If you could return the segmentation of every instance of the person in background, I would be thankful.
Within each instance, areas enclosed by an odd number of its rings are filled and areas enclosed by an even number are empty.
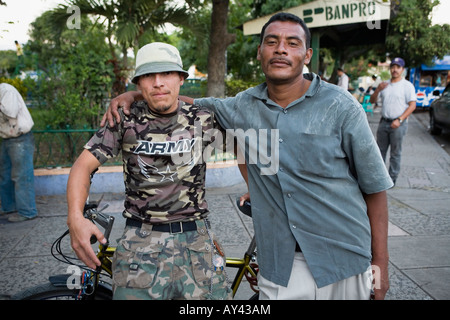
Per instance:
[[[380,78],[375,74],[371,76],[373,83],[369,86],[365,92],[366,95],[372,95],[381,82],[382,82]]]
[[[0,150],[0,189],[1,209],[3,214],[11,213],[7,220],[11,222],[19,222],[34,219],[37,215],[37,210],[35,200],[34,177],[33,157],[34,151],[34,138],[31,130],[34,124],[33,120],[21,95],[12,85],[5,83],[0,83],[0,136],[2,139]]]
[[[371,86],[372,90],[376,90],[376,89],[379,85],[382,82],[380,77],[376,74],[375,74],[373,75],[372,76],[373,84]]]
[[[405,63],[402,58],[397,57],[391,61],[390,68],[391,80],[380,83],[377,88],[371,96],[370,103],[376,103],[380,97],[382,107],[381,114],[382,116],[377,131],[377,142],[380,149],[383,160],[386,160],[386,155],[390,146],[389,174],[395,185],[399,174],[401,165],[401,156],[403,139],[407,131],[408,125],[407,119],[412,114],[416,107],[416,95],[414,87],[410,82],[403,78]]]
[[[349,78],[347,74],[346,74],[342,68],[338,68],[337,70],[338,78],[339,76],[337,85],[345,90],[348,90],[349,86]]]

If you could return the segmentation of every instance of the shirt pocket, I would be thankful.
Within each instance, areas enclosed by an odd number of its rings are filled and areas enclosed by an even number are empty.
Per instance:
[[[298,159],[296,163],[296,167],[299,171],[313,174],[318,176],[329,177],[336,177],[342,174],[341,170],[343,169],[342,165],[345,165],[345,155],[341,147],[339,139],[335,136],[331,136],[305,133],[301,133],[297,142],[297,153]]]

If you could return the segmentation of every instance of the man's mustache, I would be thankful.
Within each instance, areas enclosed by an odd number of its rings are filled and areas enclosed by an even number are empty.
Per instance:
[[[277,58],[273,58],[269,60],[269,62],[270,64],[275,63],[280,63],[278,62],[284,63],[288,65],[291,65],[292,64],[291,61],[285,58],[281,57],[275,57]]]

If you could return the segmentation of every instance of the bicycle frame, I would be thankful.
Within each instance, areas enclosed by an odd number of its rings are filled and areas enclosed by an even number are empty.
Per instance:
[[[256,263],[251,263],[254,262],[256,245],[254,236],[247,250],[244,255],[244,258],[238,258],[226,257],[226,266],[233,268],[238,268],[238,270],[231,287],[232,289],[232,295],[234,298],[244,276],[246,277],[249,282],[250,286],[255,293],[259,291],[254,287],[257,285],[256,280],[258,269]]]
[[[101,265],[102,266],[98,267],[97,271],[101,271],[102,270],[109,274],[111,277],[112,275],[112,257],[116,249],[115,247],[109,247],[106,243],[106,245],[99,244],[99,252],[97,255],[98,259],[101,261]]]

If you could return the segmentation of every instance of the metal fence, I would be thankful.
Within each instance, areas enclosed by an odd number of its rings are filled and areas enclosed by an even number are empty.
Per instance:
[[[35,140],[34,167],[39,168],[71,167],[79,155],[82,151],[84,146],[87,142],[98,129],[70,129],[56,130],[48,129],[46,130],[34,130],[33,133]],[[235,158],[233,154],[225,153],[215,153],[206,161],[213,162],[231,160]],[[105,165],[122,165],[121,157],[117,157],[106,162]]]
[[[71,167],[74,162],[83,149],[84,145],[97,130],[93,129],[67,129],[59,130],[48,129],[44,130],[34,130],[33,133],[35,141],[34,166],[36,168]]]

